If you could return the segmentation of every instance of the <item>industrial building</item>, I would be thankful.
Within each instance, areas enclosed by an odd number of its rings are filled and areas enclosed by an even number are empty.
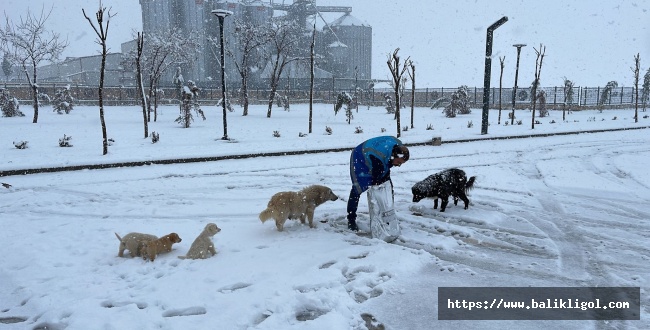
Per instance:
[[[294,54],[307,60],[291,62],[284,70],[280,81],[282,90],[305,90],[309,88],[310,76],[309,52],[313,28],[316,22],[316,54],[315,83],[318,90],[346,90],[356,86],[367,87],[371,79],[372,37],[372,27],[351,15],[352,7],[338,6],[317,6],[315,0],[304,0],[284,1],[238,0],[139,0],[142,13],[142,21],[146,47],[146,35],[160,34],[171,29],[179,29],[184,34],[191,34],[200,44],[195,58],[189,63],[180,64],[184,80],[194,80],[201,87],[220,88],[221,68],[219,61],[220,50],[212,40],[219,40],[219,25],[217,17],[210,13],[215,9],[224,9],[234,13],[224,20],[224,35],[227,42],[225,48],[235,52],[235,58],[242,56],[231,45],[236,37],[236,20],[262,26],[271,22],[273,17],[285,15],[302,29],[298,33],[301,38],[298,50],[304,53]],[[78,86],[95,86],[99,79],[101,55],[91,55],[82,57],[70,57],[60,62],[38,67],[39,82],[54,84],[72,84]],[[105,86],[135,86],[134,68],[123,67],[124,55],[136,48],[135,39],[121,44],[121,52],[108,54],[105,79]],[[270,66],[264,56],[259,56],[253,64],[257,68],[249,74],[249,89],[269,89]],[[231,56],[226,56],[226,79],[229,89],[237,89],[242,83]],[[172,65],[161,78],[159,87],[171,87],[177,65]],[[0,76],[6,82],[21,83],[26,79],[18,73],[9,77]],[[338,19],[326,23],[325,17],[338,15]],[[271,56],[270,47],[264,51]]]
[[[352,8],[339,6],[317,6],[316,1],[297,0],[289,4],[257,0],[140,0],[144,35],[156,33],[175,28],[186,34],[195,34],[201,42],[198,56],[193,63],[182,65],[184,79],[191,79],[203,86],[216,86],[221,77],[218,49],[211,40],[219,40],[219,20],[210,12],[215,9],[224,9],[234,13],[224,20],[224,33],[226,40],[236,38],[235,27],[235,20],[260,25],[268,24],[274,16],[286,14],[288,18],[296,22],[303,30],[300,34],[303,38],[300,49],[304,51],[303,57],[308,57],[310,38],[314,23],[318,20],[316,42],[317,64],[316,74],[317,84],[327,84],[334,78],[340,81],[348,81],[348,86],[338,86],[349,88],[354,82],[371,80],[372,28],[351,15]],[[283,72],[282,81],[287,81],[296,89],[304,88],[309,78],[309,60],[299,63],[294,63]],[[265,68],[267,63],[256,63],[262,70],[255,70],[249,78],[253,88],[264,88],[268,86],[269,68]],[[226,57],[226,79],[229,86],[240,86],[240,77],[230,57]],[[341,17],[332,22],[325,22],[322,13],[342,13]],[[169,83],[172,73],[168,73],[163,79],[162,84]]]

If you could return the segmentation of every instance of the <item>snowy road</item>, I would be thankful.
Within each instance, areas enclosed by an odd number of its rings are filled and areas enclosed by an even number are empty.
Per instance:
[[[274,192],[298,189],[310,184],[325,184],[345,200],[349,191],[348,152],[224,161],[196,164],[155,166],[10,177],[13,188],[0,191],[0,211],[5,238],[0,277],[0,319],[11,317],[25,318],[15,328],[46,326],[53,329],[81,329],[90,323],[104,329],[145,329],[212,328],[218,323],[225,329],[362,329],[365,322],[359,315],[369,313],[390,329],[459,328],[501,329],[515,326],[519,328],[650,329],[649,285],[650,263],[650,137],[645,130],[504,141],[488,141],[412,148],[410,162],[392,172],[403,237],[393,245],[343,232],[345,202],[329,202],[316,209],[316,230],[290,221],[280,234],[272,223],[260,224],[257,216]],[[437,321],[437,286],[626,286],[641,287],[641,321]],[[432,199],[412,204],[410,187],[431,173],[454,166],[477,178],[468,211],[451,203],[444,213],[432,209]],[[153,262],[117,258],[118,243],[112,232],[123,234],[134,230],[161,236],[175,230],[184,238],[172,253]],[[206,222],[216,222],[222,230],[214,239],[219,255],[206,261],[179,260]],[[360,206],[360,228],[367,228],[367,202],[364,194]]]

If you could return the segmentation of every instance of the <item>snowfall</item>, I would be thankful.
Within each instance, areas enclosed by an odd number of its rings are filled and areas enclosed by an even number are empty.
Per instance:
[[[347,231],[345,214],[350,185],[349,170],[350,150],[370,137],[398,134],[396,120],[382,107],[360,107],[349,125],[342,111],[335,115],[332,104],[314,104],[313,131],[309,132],[309,104],[292,104],[289,112],[277,107],[269,119],[264,106],[254,105],[246,117],[239,106],[227,114],[228,140],[224,140],[222,108],[204,105],[207,120],[196,119],[188,129],[174,122],[178,114],[178,105],[160,106],[157,120],[149,123],[149,132],[160,134],[158,143],[144,137],[143,110],[137,106],[105,107],[107,134],[113,140],[104,156],[98,106],[78,106],[69,114],[59,115],[48,106],[41,106],[37,125],[32,123],[33,110],[27,105],[20,106],[26,117],[0,118],[0,172],[149,161],[151,165],[2,176],[0,190],[0,225],[2,232],[0,279],[0,329],[522,329],[650,329],[650,151],[650,119],[639,109],[639,122],[634,123],[634,109],[583,110],[565,114],[555,109],[532,128],[531,110],[517,110],[515,126],[509,123],[505,106],[499,122],[498,110],[490,110],[488,134],[481,134],[482,109],[472,109],[472,113],[447,119],[439,108],[415,107],[412,129],[410,108],[402,109],[400,139],[411,148],[411,160],[391,171],[401,235],[393,244]],[[640,320],[485,320],[438,320],[438,287],[640,287],[641,297]],[[280,233],[272,222],[261,223],[258,216],[275,192],[296,190],[314,184],[328,185],[340,198],[317,207],[314,228],[289,220]],[[450,203],[445,212],[434,210],[431,198],[412,203],[411,186],[429,175],[454,166],[477,178],[468,209]],[[139,232],[162,236],[175,231],[182,239],[170,253],[160,255],[154,262],[117,256],[119,243],[114,233],[123,234]],[[205,260],[180,260],[204,226],[212,221],[222,229],[213,239],[218,254]],[[361,196],[358,223],[363,233],[369,229],[367,196]],[[155,164],[156,160],[189,159],[211,156],[217,161]],[[70,135],[72,147],[60,147],[58,141]],[[26,140],[28,149],[13,147]],[[441,146],[430,143],[439,136]],[[293,153],[306,150],[326,152]]]

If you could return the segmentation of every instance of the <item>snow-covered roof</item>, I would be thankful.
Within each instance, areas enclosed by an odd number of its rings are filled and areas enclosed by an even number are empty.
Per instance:
[[[370,25],[366,23],[364,23],[360,20],[353,16],[348,13],[347,13],[334,21],[329,25],[334,26],[361,26],[370,27]]]

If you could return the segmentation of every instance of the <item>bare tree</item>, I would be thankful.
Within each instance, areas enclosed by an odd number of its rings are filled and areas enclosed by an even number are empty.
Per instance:
[[[412,60],[409,64],[410,70],[407,70],[408,73],[412,83],[411,96],[411,129],[414,128],[414,114],[415,94],[415,66]]]
[[[103,140],[103,155],[108,154],[108,143],[105,120],[104,118],[103,97],[103,90],[105,73],[106,59],[108,53],[106,40],[107,40],[108,31],[111,17],[114,17],[110,13],[110,8],[107,12],[106,8],[101,6],[101,0],[100,2],[100,7],[96,14],[97,27],[93,22],[86,14],[84,9],[82,9],[83,14],[95,32],[98,38],[97,42],[102,48],[101,56],[102,56],[100,71],[100,76],[98,92],[99,99],[100,117]],[[104,15],[105,11],[107,14],[104,27]]]
[[[397,133],[396,137],[398,138],[401,136],[400,117],[400,94],[401,88],[402,78],[404,74],[407,70],[410,63],[410,57],[406,59],[404,63],[401,65],[400,58],[398,55],[399,47],[393,52],[392,57],[390,54],[387,63],[393,79],[392,79],[395,95],[395,117],[397,121]]]
[[[312,40],[310,46],[310,83],[309,106],[309,119],[308,132],[312,134],[313,103],[314,85],[314,81],[315,71],[314,73],[315,65],[315,47],[316,25],[314,22],[312,33]]]
[[[536,64],[532,94],[533,102],[532,115],[531,128],[534,129],[535,124],[536,98],[537,92],[537,88],[540,83],[540,76],[542,67],[543,59],[545,55],[545,47],[541,43],[539,50],[534,48],[537,55],[536,60]]]
[[[20,23],[14,24],[5,14],[6,24],[5,29],[0,29],[0,40],[2,44],[6,55],[4,56],[12,63],[21,67],[31,88],[34,113],[33,123],[37,123],[38,119],[38,97],[37,68],[40,63],[44,61],[54,62],[58,59],[64,49],[67,47],[68,43],[60,38],[59,34],[46,30],[45,25],[51,13],[51,9],[46,15],[43,9],[39,17],[35,16],[28,10],[26,18],[20,17]]]
[[[154,121],[157,121],[157,89],[159,80],[169,67],[173,65],[179,65],[193,62],[199,45],[193,33],[187,34],[178,29],[171,29],[158,34],[149,34],[145,36],[144,59],[146,69],[147,67],[149,88],[148,96],[149,100],[148,105],[148,120],[151,121],[151,115],[152,109],[151,104],[154,99]]]
[[[144,138],[148,138],[148,125],[147,106],[147,102],[145,94],[144,85],[142,75],[142,55],[144,43],[144,35],[138,31],[137,36],[137,53],[135,61],[136,63],[136,75],[137,86],[141,99],[142,108],[143,112],[144,132]]]
[[[266,25],[255,25],[252,23],[238,19],[234,19],[235,29],[234,47],[236,51],[233,51],[233,47],[227,47],[226,52],[232,59],[241,79],[241,93],[243,101],[243,116],[247,116],[249,105],[248,84],[252,71],[261,71],[261,66],[265,61],[264,47],[263,46],[269,42],[269,27]],[[218,49],[219,45],[219,40],[211,40]]]
[[[271,90],[269,95],[268,104],[267,117],[271,118],[273,103],[282,73],[286,66],[292,62],[304,59],[304,57],[294,56],[297,51],[296,47],[300,40],[299,28],[293,22],[280,18],[273,21],[273,27],[269,30],[272,53],[269,65],[271,64],[270,83]]]
[[[640,64],[640,55],[638,52],[637,54],[634,58],[635,62],[635,66],[630,68],[632,71],[634,75],[634,83],[636,94],[635,109],[635,113],[634,118],[636,124],[638,121],[638,116],[639,94],[639,86]]]
[[[500,125],[502,106],[502,87],[503,75],[505,64],[505,56],[501,57],[499,57],[500,63],[500,71],[499,98],[499,105],[498,120],[498,124]]]

